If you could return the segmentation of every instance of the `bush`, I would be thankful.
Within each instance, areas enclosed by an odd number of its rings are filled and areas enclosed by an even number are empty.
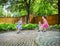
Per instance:
[[[4,31],[8,30],[7,26],[8,28],[8,24],[0,24],[0,30],[4,30]]]
[[[22,28],[23,29],[27,29],[31,30],[36,28],[37,26],[38,28],[37,24],[25,24],[27,25],[23,25]]]
[[[15,30],[16,30],[16,25],[18,24],[0,24],[0,31],[5,31],[12,30],[10,31]],[[36,25],[38,24],[23,24],[22,27],[23,30],[29,29],[30,30],[34,29],[39,26]]]
[[[0,31],[3,31],[14,30],[16,29],[16,25],[14,24],[0,24]]]
[[[5,24],[0,24],[0,31],[6,31],[11,30],[12,31],[16,30],[16,25],[18,24],[7,24],[3,23]],[[23,24],[22,27],[23,30],[32,30],[38,27],[38,25],[37,24],[33,24],[29,23],[31,24]],[[60,23],[59,25],[55,24],[57,25],[50,25],[50,28],[53,28],[60,29]]]
[[[53,28],[60,29],[60,23],[59,25],[55,24],[56,25],[51,25],[50,28]]]

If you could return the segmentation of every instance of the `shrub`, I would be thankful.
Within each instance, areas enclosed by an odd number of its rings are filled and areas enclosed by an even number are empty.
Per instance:
[[[16,30],[16,24],[9,24],[8,26],[8,30]]]
[[[0,31],[3,31],[14,30],[16,29],[16,25],[14,24],[0,24]]]
[[[16,30],[16,25],[18,24],[7,24],[3,23],[5,24],[0,24],[0,31],[5,31],[12,30]],[[36,28],[37,26],[38,28],[37,24],[23,24],[22,27],[23,30],[27,29],[31,30]]]
[[[55,24],[56,25],[50,25],[50,28],[53,28],[60,29],[60,23],[59,25]]]
[[[23,25],[22,28],[25,29],[30,29],[31,30],[36,28],[37,26],[37,24],[25,24],[27,25]]]
[[[0,30],[4,30],[4,31],[8,30],[7,26],[8,28],[8,24],[0,24]]]

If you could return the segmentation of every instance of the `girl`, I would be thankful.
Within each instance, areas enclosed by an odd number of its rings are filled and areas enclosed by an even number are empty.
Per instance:
[[[49,26],[49,25],[46,19],[46,16],[42,16],[43,22],[42,27],[45,32],[46,30]]]
[[[38,31],[39,33],[42,29],[42,25],[40,21],[39,20],[38,28],[39,26]]]
[[[17,33],[19,33],[22,29],[22,20],[19,20],[17,26]]]
[[[46,30],[49,26],[49,25],[46,19],[46,16],[42,16],[43,22],[43,24],[40,24],[40,27],[44,30],[41,30],[45,32]]]

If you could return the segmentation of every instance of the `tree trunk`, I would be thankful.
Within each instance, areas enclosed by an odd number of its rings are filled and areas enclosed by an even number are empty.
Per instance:
[[[58,0],[58,24],[60,24],[60,0]]]
[[[28,0],[24,0],[26,4],[26,8],[28,15],[27,13],[26,19],[26,23],[30,23],[29,22],[30,17],[29,19],[30,10],[30,2],[32,0],[29,0],[29,2],[26,1]]]
[[[30,19],[29,17],[30,11],[30,5],[28,3],[27,8],[27,13],[28,13],[26,17],[28,17],[26,19],[28,24]]]

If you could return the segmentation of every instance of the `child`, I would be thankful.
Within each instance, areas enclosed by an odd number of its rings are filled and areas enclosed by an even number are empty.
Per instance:
[[[48,22],[47,21],[45,16],[42,16],[43,22],[44,23],[39,25],[41,26],[39,28],[43,29],[41,30],[45,32],[46,30],[49,26]]]
[[[39,26],[38,32],[42,31],[42,25],[40,21],[39,20],[38,28]]]
[[[22,29],[22,22],[23,21],[19,20],[17,26],[17,33],[19,33]]]
[[[49,25],[46,19],[46,16],[42,16],[43,22],[42,27],[45,32],[46,30],[49,26]]]

